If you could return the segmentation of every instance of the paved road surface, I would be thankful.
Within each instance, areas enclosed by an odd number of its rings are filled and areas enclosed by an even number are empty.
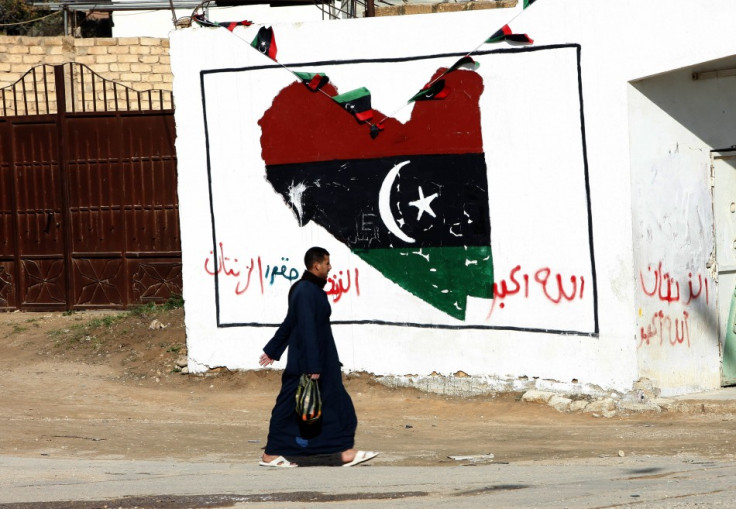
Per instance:
[[[701,460],[691,457],[615,457],[550,464],[531,462],[512,464],[461,465],[449,467],[405,467],[381,466],[379,462],[351,468],[325,467],[286,469],[269,469],[250,464],[237,464],[171,461],[96,460],[2,457],[0,461],[0,508],[74,509],[85,507],[155,508],[204,507],[319,507],[383,508],[390,507],[413,508],[536,507],[542,508],[665,507],[733,507],[736,503],[736,463]]]

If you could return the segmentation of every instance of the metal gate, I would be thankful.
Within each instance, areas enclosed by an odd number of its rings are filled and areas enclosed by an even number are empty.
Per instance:
[[[711,152],[711,168],[714,226],[715,256],[717,276],[717,298],[720,348],[721,346],[721,385],[736,385],[736,196],[736,151]]]
[[[170,92],[154,91],[140,92],[101,77],[82,64],[70,63],[56,66],[43,65],[32,68],[18,82],[0,90],[0,309],[61,310],[96,308],[124,308],[134,304],[165,301],[173,295],[181,295],[181,255],[178,210],[173,99]]]

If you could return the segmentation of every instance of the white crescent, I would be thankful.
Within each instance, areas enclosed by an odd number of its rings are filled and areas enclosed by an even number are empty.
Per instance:
[[[396,222],[390,207],[390,197],[393,184],[401,168],[410,162],[408,160],[397,164],[388,172],[379,190],[379,200],[378,205],[380,217],[390,232],[403,241],[409,243],[414,243],[415,239],[411,238],[402,231]]]

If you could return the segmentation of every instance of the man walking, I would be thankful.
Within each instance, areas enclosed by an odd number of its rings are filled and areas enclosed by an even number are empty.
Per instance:
[[[282,386],[271,416],[267,443],[260,465],[271,467],[298,467],[294,460],[306,464],[331,464],[351,466],[373,459],[379,453],[368,451],[360,451],[353,448],[357,419],[352,401],[342,383],[341,366],[330,324],[331,307],[324,289],[331,266],[329,253],[322,247],[311,247],[304,255],[306,270],[300,279],[289,289],[287,317],[264,348],[258,363],[264,367],[279,359],[288,346],[287,362],[282,377]],[[301,374],[307,374],[319,384],[322,400],[322,416],[316,424],[305,424],[299,420],[295,410],[295,397]]]

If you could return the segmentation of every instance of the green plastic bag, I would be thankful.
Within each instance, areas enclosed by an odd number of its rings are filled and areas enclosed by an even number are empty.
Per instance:
[[[296,412],[300,420],[306,423],[312,423],[318,420],[321,416],[322,401],[317,381],[312,379],[308,374],[302,374],[300,379],[296,394]]]

